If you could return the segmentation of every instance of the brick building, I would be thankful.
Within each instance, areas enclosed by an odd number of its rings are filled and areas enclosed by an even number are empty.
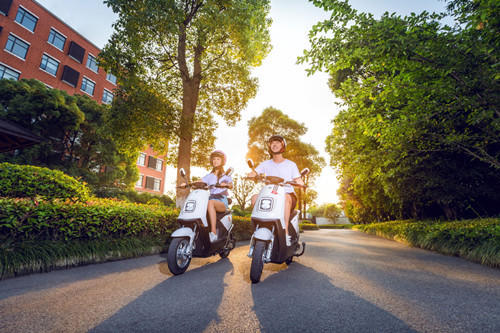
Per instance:
[[[37,79],[42,82],[48,87],[67,91],[70,94],[86,94],[99,103],[111,104],[113,98],[113,91],[116,87],[116,77],[111,73],[107,73],[98,66],[97,59],[100,49],[36,1],[30,0],[0,0],[0,79]],[[162,194],[164,188],[165,166],[162,160],[152,149],[148,148],[140,154],[137,164],[141,177],[136,186],[136,190]]]

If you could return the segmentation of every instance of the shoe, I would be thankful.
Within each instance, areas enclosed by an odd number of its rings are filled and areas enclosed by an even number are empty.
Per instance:
[[[290,235],[286,235],[286,245],[287,247],[291,246],[291,237]]]
[[[217,235],[212,232],[209,233],[210,242],[212,243],[216,242],[218,238]]]

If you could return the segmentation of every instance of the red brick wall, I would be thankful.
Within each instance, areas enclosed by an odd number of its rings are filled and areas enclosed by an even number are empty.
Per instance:
[[[164,189],[165,175],[165,160],[164,155],[159,155],[149,147],[142,152],[146,154],[145,164],[144,166],[138,165],[137,166],[141,175],[145,175],[141,186],[140,187],[136,185],[135,188],[137,191],[154,193],[157,194],[163,194]],[[161,179],[160,191],[156,191],[146,188],[146,176],[152,177],[156,178]],[[148,161],[151,156],[159,159],[163,161],[163,165],[161,171],[148,167]]]
[[[86,67],[87,58],[89,53],[96,57],[101,50],[40,5],[30,0],[14,0],[7,16],[0,14],[0,26],[4,27],[0,34],[0,62],[20,72],[20,79],[24,78],[28,79],[35,78],[54,88],[66,91],[70,94],[86,94],[80,90],[82,79],[85,76],[96,83],[92,98],[101,104],[104,87],[111,92],[117,87],[106,79],[106,72],[100,67],[97,73]],[[5,46],[10,32],[30,44],[25,61],[5,51]],[[39,18],[34,33],[14,21],[20,5]],[[41,58],[44,52],[60,62],[56,77],[40,69]],[[67,37],[63,52],[47,41],[51,27],[55,28],[59,32]],[[61,77],[66,64],[80,73],[76,88],[62,81]],[[85,53],[82,64],[67,55],[71,40],[85,49]]]

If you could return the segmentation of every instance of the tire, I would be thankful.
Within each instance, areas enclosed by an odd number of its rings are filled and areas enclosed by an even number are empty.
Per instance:
[[[286,265],[290,265],[293,261],[293,256],[291,256],[285,260]]]
[[[172,274],[177,275],[184,273],[187,269],[191,261],[191,257],[187,257],[182,255],[182,253],[189,244],[189,240],[186,238],[174,238],[170,244],[168,251],[167,258],[168,267]]]
[[[253,254],[250,273],[250,278],[253,284],[254,283],[258,283],[260,280],[263,268],[263,258],[266,248],[266,243],[262,241],[257,240],[255,244]]]
[[[229,237],[228,246],[227,248],[223,248],[219,253],[220,257],[223,258],[227,258],[230,253],[232,249],[234,249],[236,240],[234,239],[232,234],[231,233],[227,236]]]

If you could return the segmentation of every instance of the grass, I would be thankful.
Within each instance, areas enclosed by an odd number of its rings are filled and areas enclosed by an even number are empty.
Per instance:
[[[52,270],[122,259],[154,254],[166,251],[167,239],[148,239],[131,238],[127,239],[118,239],[90,240],[86,241],[78,240],[69,242],[59,241],[27,241],[17,244],[13,244],[3,243],[0,247],[0,279],[3,279],[38,272],[47,272]]]
[[[479,219],[455,221],[415,221],[409,220],[388,222],[354,226],[353,228],[367,233],[406,243],[412,246],[435,251],[447,255],[459,256],[469,260],[493,267],[500,268],[500,218],[487,218],[483,219]]]

